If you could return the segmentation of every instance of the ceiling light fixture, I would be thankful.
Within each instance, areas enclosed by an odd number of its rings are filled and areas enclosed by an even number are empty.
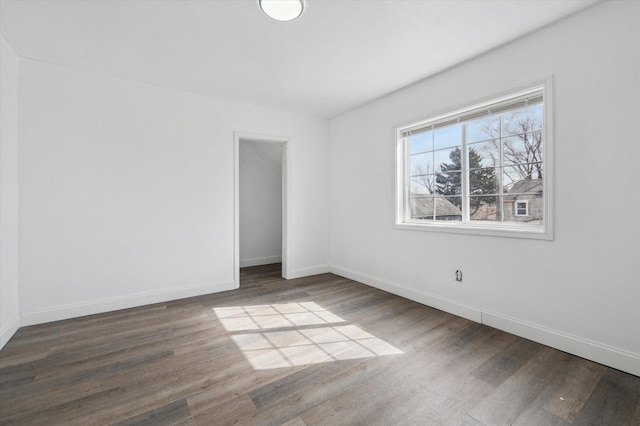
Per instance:
[[[264,13],[270,17],[279,21],[290,21],[295,19],[301,15],[304,9],[303,0],[258,0],[260,7]]]

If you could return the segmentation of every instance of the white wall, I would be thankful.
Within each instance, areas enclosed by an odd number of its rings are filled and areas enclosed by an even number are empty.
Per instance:
[[[18,75],[19,59],[16,53],[7,42],[4,37],[0,35],[0,101],[0,347],[1,349],[20,326],[20,314],[18,276],[18,125]]]
[[[282,262],[282,148],[276,143],[271,143],[248,141],[240,141],[239,148],[239,254],[241,267]]]
[[[234,170],[234,130],[290,137],[291,164],[291,255],[288,261],[294,277],[328,269],[328,121],[302,115],[280,112],[92,74],[25,59],[21,63],[19,88],[20,134],[19,170],[20,186],[20,268],[23,323],[30,324],[227,289],[234,287]]]
[[[640,200],[636,194],[640,180],[638,130],[640,111],[640,57],[638,53],[640,2],[607,2],[391,95],[331,120],[331,267],[332,271],[601,362],[640,376],[640,290],[637,267],[640,244]],[[393,229],[394,143],[393,127],[421,119],[535,82],[553,75],[555,130],[555,241],[545,241],[400,230]],[[456,268],[465,273],[462,285],[453,281]],[[399,66],[411,66],[410,59],[397,58]]]

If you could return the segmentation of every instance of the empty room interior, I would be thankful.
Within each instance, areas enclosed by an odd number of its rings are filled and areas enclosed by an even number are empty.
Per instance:
[[[640,425],[640,280],[634,268],[640,261],[639,139],[640,95],[640,1],[439,0],[209,0],[0,0],[0,424],[121,425],[197,424],[208,425]]]

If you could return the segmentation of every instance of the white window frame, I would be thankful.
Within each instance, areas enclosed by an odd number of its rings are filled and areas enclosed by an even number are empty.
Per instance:
[[[527,200],[516,200],[514,203],[514,216],[524,217],[529,216],[529,201]],[[522,203],[525,205],[525,212],[524,214],[520,214],[518,204],[519,204]]]
[[[416,121],[395,127],[395,151],[396,171],[394,228],[398,229],[442,232],[507,237],[553,240],[553,170],[553,151],[552,88],[552,79],[550,77],[529,86],[491,97],[483,101],[478,102],[441,114],[433,116],[425,120]],[[533,227],[527,224],[515,222],[498,222],[492,223],[471,221],[463,217],[463,221],[418,220],[408,218],[409,190],[408,180],[405,172],[408,168],[408,159],[406,133],[411,129],[427,126],[431,123],[441,122],[496,105],[508,103],[509,101],[542,90],[543,98],[543,121],[542,134],[544,143],[543,158],[543,165],[545,172],[543,183],[543,224],[539,227]],[[466,191],[463,178],[463,197]]]

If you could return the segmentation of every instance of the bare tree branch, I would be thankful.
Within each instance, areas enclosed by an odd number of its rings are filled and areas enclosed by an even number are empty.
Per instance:
[[[414,168],[412,179],[413,180],[424,188],[427,194],[434,194],[434,181],[433,170],[429,163],[424,165],[419,165]]]
[[[543,155],[542,131],[536,129],[540,128],[538,120],[535,116],[512,113],[510,118],[506,118],[504,129],[509,136],[502,135],[502,154],[504,163],[512,166],[511,170],[505,169],[505,174],[513,181],[527,179],[541,179],[543,175],[542,165]],[[491,140],[492,149],[485,152],[498,164],[499,160],[496,155],[500,148],[500,133],[499,123],[491,122],[484,127],[483,131]],[[512,169],[516,172],[518,176],[513,176]]]

